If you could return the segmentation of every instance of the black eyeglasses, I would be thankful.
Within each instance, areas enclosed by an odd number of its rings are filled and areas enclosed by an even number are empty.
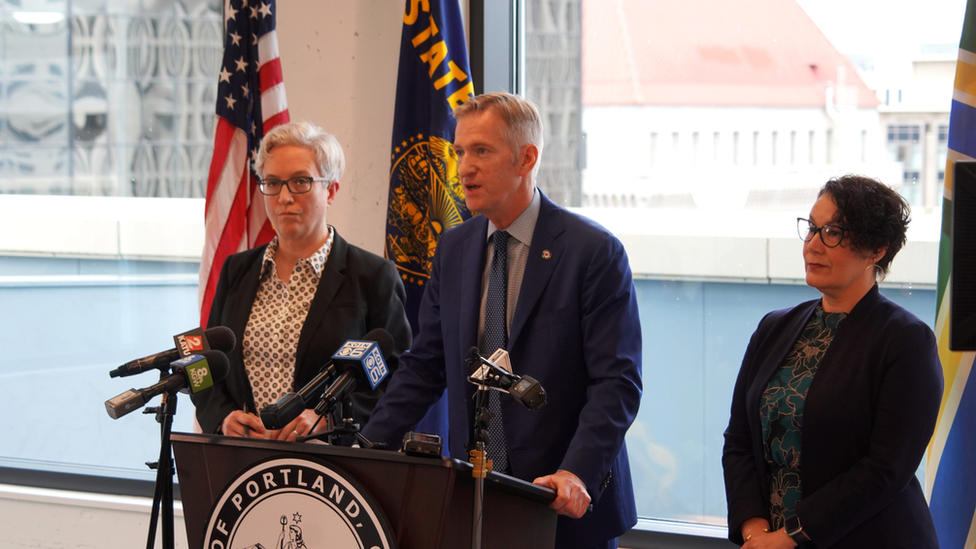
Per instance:
[[[829,224],[819,227],[807,219],[797,217],[797,229],[799,237],[806,242],[811,241],[815,235],[819,233],[822,243],[827,247],[837,247],[842,241],[849,230],[837,225]]]
[[[261,179],[259,185],[259,189],[262,194],[271,196],[280,194],[283,186],[287,186],[291,194],[304,194],[311,190],[313,182],[317,182],[326,181],[326,178],[319,178],[303,176],[301,177],[296,177],[285,180],[271,179]]]

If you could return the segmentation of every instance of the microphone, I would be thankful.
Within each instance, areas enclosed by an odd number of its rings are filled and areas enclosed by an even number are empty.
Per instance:
[[[393,338],[385,329],[377,328],[366,334],[362,340],[349,340],[333,354],[332,363],[343,372],[325,392],[314,411],[320,416],[332,411],[339,402],[350,394],[364,381],[368,381],[371,389],[375,389],[390,374],[384,358],[391,354],[394,344]]]
[[[261,420],[266,429],[280,429],[295,419],[308,407],[308,403],[322,394],[327,382],[331,381],[349,359],[354,350],[363,348],[364,346],[377,345],[372,341],[378,341],[381,353],[379,361],[386,371],[384,357],[390,353],[394,345],[392,337],[386,330],[380,328],[371,331],[362,338],[369,341],[348,340],[321,369],[320,373],[296,393],[290,392],[280,397],[277,402],[266,406],[260,411]],[[378,385],[382,378],[372,386]],[[384,372],[383,378],[387,377]]]
[[[311,381],[296,393],[290,392],[283,395],[274,403],[266,406],[260,411],[261,421],[267,429],[280,429],[296,418],[307,408],[307,404],[310,400],[323,392],[328,381],[335,377],[336,369],[331,359]]]
[[[533,411],[538,411],[547,403],[547,396],[545,390],[537,380],[528,375],[522,376],[510,372],[487,359],[481,356],[477,347],[471,347],[469,351],[471,357],[468,361],[473,364],[479,364],[467,381],[477,385],[484,385],[491,388],[508,392],[514,399]]]
[[[233,350],[236,344],[236,338],[232,330],[222,325],[205,330],[198,328],[174,336],[175,348],[129,362],[109,372],[111,378],[129,376],[142,373],[149,370],[166,368],[174,361],[180,358],[203,351],[216,350],[228,353]]]
[[[198,354],[188,356],[173,362],[174,371],[151,387],[139,390],[131,389],[105,402],[106,411],[112,419],[117,419],[143,406],[156,395],[181,391],[187,393],[197,393],[209,388],[226,377],[229,370],[229,362],[225,354],[218,350],[208,350]]]

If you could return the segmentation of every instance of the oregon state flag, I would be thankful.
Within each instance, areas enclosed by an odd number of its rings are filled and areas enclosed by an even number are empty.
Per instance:
[[[441,233],[469,219],[458,175],[457,158],[453,150],[455,123],[451,111],[474,95],[474,87],[470,74],[466,43],[457,0],[406,0],[403,19],[391,153],[390,185],[385,246],[385,256],[394,262],[406,288],[406,312],[414,334],[418,331],[417,316],[424,289],[430,276],[433,255]],[[418,426],[417,430],[442,435],[445,449],[449,449],[446,394]]]
[[[968,0],[959,51],[950,116],[947,164],[946,168],[938,271],[936,332],[945,381],[945,389],[934,436],[928,450],[925,477],[931,512],[942,549],[976,549],[976,372],[972,372],[975,353],[949,351],[950,301],[948,297],[951,263],[952,209],[953,172],[956,161],[976,159],[976,0]]]
[[[457,159],[452,148],[455,124],[451,111],[474,95],[474,87],[470,74],[466,44],[457,0],[406,0],[403,21],[391,155],[390,185],[385,248],[385,256],[395,263],[406,288],[407,296],[406,309],[413,331],[417,332],[417,313],[423,292],[430,275],[432,259],[440,234],[469,218],[458,176]]]

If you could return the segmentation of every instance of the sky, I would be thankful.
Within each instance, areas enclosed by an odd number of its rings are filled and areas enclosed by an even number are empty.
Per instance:
[[[917,54],[921,44],[942,44],[951,43],[958,47],[966,4],[966,0],[796,0],[841,53],[848,54],[863,54],[879,57]]]

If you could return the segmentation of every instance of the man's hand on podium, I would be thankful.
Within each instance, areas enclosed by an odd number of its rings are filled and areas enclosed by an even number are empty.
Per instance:
[[[581,518],[589,506],[591,499],[583,482],[574,474],[566,470],[560,470],[553,474],[534,479],[534,484],[550,488],[557,492],[556,498],[548,505],[559,514],[568,516],[572,518]]]

